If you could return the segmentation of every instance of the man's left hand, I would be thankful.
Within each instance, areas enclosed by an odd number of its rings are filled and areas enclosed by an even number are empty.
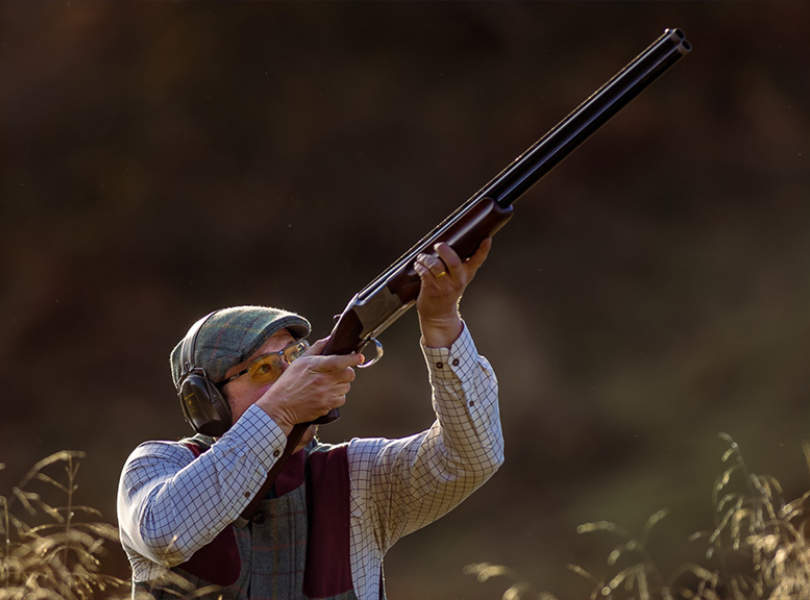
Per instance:
[[[491,246],[491,238],[486,238],[472,256],[462,262],[458,255],[448,244],[441,242],[434,246],[435,255],[418,254],[413,267],[421,279],[421,289],[416,303],[424,344],[431,347],[449,347],[461,332],[463,326],[458,308],[460,300],[465,290],[487,257]]]

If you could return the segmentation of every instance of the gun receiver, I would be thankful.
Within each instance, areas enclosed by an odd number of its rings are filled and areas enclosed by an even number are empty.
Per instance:
[[[375,342],[378,356],[361,366],[369,366],[379,359],[382,347],[376,338],[414,304],[420,290],[420,280],[413,268],[415,257],[422,252],[430,254],[436,242],[447,242],[464,260],[472,255],[482,240],[498,231],[512,216],[514,202],[541,177],[549,171],[605,122],[692,48],[680,29],[667,29],[662,35],[477,192],[434,228],[352,298],[336,322],[324,350],[324,354],[344,354],[359,350],[370,342]],[[338,411],[334,410],[316,422],[329,422],[338,417]]]

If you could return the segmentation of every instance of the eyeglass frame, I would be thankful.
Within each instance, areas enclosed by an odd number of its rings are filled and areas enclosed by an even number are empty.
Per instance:
[[[249,373],[252,367],[259,362],[264,360],[273,355],[279,356],[282,361],[289,365],[296,359],[300,357],[310,346],[309,342],[304,339],[291,342],[283,348],[277,351],[264,353],[258,356],[253,360],[243,369],[237,373],[223,380],[216,384],[218,388],[222,389],[227,384]],[[289,360],[287,356],[289,352],[295,348],[299,349],[292,360]]]

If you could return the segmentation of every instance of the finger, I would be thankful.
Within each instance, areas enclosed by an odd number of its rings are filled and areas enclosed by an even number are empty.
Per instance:
[[[437,256],[429,255],[429,268],[431,272],[437,279],[445,276],[449,274],[446,266],[442,260]]]
[[[435,285],[436,281],[436,278],[426,266],[417,258],[417,260],[414,264],[414,269],[419,276],[421,280],[423,285],[427,284],[431,285]]]
[[[462,264],[460,257],[450,245],[444,242],[441,242],[434,245],[434,249],[445,267],[450,275],[456,277],[459,273],[459,269]]]
[[[341,371],[336,371],[332,373],[335,382],[340,383],[349,383],[353,382],[356,378],[356,373],[352,367],[349,367]]]
[[[438,275],[423,265],[417,263],[416,268],[417,274],[419,274],[421,282],[421,287],[420,294],[430,296],[440,295],[444,293],[444,289],[443,280],[450,279],[444,271],[440,271],[441,275]]]
[[[417,257],[417,261],[425,267],[437,279],[447,274],[446,266],[438,256],[434,255],[429,255],[421,252]]]
[[[329,338],[321,338],[316,341],[306,350],[302,356],[313,356],[320,355],[327,342]]]
[[[364,361],[363,355],[359,353],[353,352],[353,353],[342,355],[337,355],[315,356],[311,357],[311,362],[307,368],[312,372],[332,373],[336,371],[341,371],[349,367],[357,366]]]
[[[486,259],[490,251],[492,244],[492,238],[488,237],[483,240],[476,251],[466,262],[469,268],[471,268],[473,274],[479,269]]]
[[[331,409],[345,404],[347,395],[350,390],[350,384],[342,384],[323,391],[322,402],[324,402],[325,408]]]
[[[343,381],[348,383],[353,382],[356,378],[356,373],[354,369],[350,367],[344,371],[344,377]]]

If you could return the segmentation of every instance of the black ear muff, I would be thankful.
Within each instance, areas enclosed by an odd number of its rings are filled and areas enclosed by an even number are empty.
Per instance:
[[[195,323],[187,333],[181,345],[180,358],[184,370],[176,387],[182,410],[187,423],[198,433],[214,437],[219,436],[229,429],[232,423],[232,416],[230,407],[219,389],[208,377],[205,369],[194,365],[194,360],[197,336],[202,326],[218,311],[214,311]]]
[[[210,380],[203,369],[195,368],[185,375],[179,385],[178,396],[184,416],[189,425],[198,433],[214,437],[220,436],[228,430],[233,422],[230,407],[219,389]]]

